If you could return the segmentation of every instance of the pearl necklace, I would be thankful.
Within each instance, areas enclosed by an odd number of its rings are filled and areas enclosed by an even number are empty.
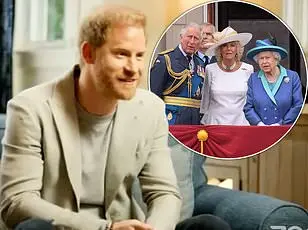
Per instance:
[[[228,71],[230,71],[234,69],[236,65],[236,62],[232,63],[234,64],[230,66],[231,67],[226,66],[222,61],[221,64],[223,68],[224,69]]]
[[[280,70],[278,66],[277,68],[276,66],[274,74],[271,75],[272,78],[274,78],[274,80],[271,79],[270,81],[269,78],[267,74],[265,74],[266,78],[269,83],[275,83],[277,80],[280,74]]]

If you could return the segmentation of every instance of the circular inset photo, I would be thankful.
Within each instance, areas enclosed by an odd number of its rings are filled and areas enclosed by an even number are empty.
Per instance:
[[[306,96],[306,62],[301,48],[296,38],[284,22],[268,11],[253,4],[233,1],[217,1],[204,4],[190,10],[179,17],[168,27],[157,44],[151,60],[152,65],[149,71],[149,89],[163,100],[166,105],[166,117],[168,121],[170,134],[181,143],[193,151],[215,158],[235,159],[254,155],[263,151],[275,144],[288,133],[298,118],[304,105]]]

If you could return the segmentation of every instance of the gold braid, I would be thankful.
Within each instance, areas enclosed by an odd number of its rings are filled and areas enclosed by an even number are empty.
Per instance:
[[[166,64],[167,70],[170,76],[174,78],[174,80],[170,87],[167,88],[163,93],[163,95],[168,95],[178,88],[188,77],[191,81],[191,74],[189,70],[187,69],[184,70],[184,71],[177,73],[172,70],[171,66],[171,62],[170,57],[166,54],[165,53],[164,57],[166,61]],[[189,87],[189,95],[191,95],[191,87]],[[176,80],[181,80],[176,84],[175,84],[176,82]]]

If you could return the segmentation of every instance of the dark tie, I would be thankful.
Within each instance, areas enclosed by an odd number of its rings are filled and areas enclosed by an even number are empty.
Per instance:
[[[205,65],[209,64],[209,57],[208,56],[204,56],[204,61]]]
[[[185,56],[187,57],[188,63],[188,69],[191,69],[191,64],[190,63],[192,58],[193,57],[189,55]]]

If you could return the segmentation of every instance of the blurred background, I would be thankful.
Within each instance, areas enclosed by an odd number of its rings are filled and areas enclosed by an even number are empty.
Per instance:
[[[11,76],[7,73],[0,78],[8,78],[5,89],[0,90],[7,98],[31,86],[58,76],[67,71],[77,60],[78,55],[76,45],[79,24],[82,18],[97,4],[104,3],[125,4],[141,10],[148,16],[148,40],[147,67],[149,67],[152,53],[161,36],[170,24],[185,12],[196,6],[214,1],[186,0],[171,0],[167,1],[159,0],[148,2],[141,0],[3,0],[1,4],[3,13],[11,12],[12,21],[2,22],[6,25],[12,25],[12,30],[5,28],[8,32],[13,32],[12,41],[13,66]],[[180,19],[177,23],[182,25],[188,21],[204,22],[209,21],[214,23],[219,30],[226,27],[228,23],[232,25],[243,22],[247,26],[251,26],[247,23],[258,20],[272,20],[266,13],[260,14],[254,10],[242,12],[235,7],[230,7],[232,2],[236,5],[236,1],[228,2],[221,1],[211,6],[198,7],[199,12],[197,17],[191,14],[187,16],[183,23]],[[308,30],[304,22],[308,13],[308,2],[304,0],[277,0],[267,1],[256,0],[254,1],[238,1],[242,2],[251,2],[271,11],[280,18],[291,28],[307,55],[308,51]],[[281,31],[277,36],[284,43],[288,35],[280,36],[285,31]],[[147,87],[147,75],[142,83],[142,87]],[[2,109],[5,108],[5,100],[1,99],[2,103]],[[178,34],[174,34],[173,41],[178,39]],[[11,92],[5,93],[6,88],[10,88]],[[156,50],[164,49],[163,45]],[[291,50],[295,44],[291,42]],[[294,52],[299,52],[293,48]]]
[[[213,22],[219,30],[230,24],[235,26],[244,23],[246,27],[253,27],[253,21],[258,20],[266,24],[273,23],[271,28],[276,29],[276,22],[271,15],[260,11],[240,9],[235,5],[240,2],[253,3],[275,14],[278,18],[282,19],[294,34],[280,29],[276,35],[278,40],[283,42],[289,50],[293,58],[288,59],[288,65],[300,73],[305,74],[305,62],[301,52],[301,46],[304,56],[308,57],[308,31],[306,23],[308,12],[308,0],[255,0],[239,1],[163,0],[148,1],[140,0],[2,0],[0,4],[1,52],[0,71],[0,113],[5,113],[7,101],[13,96],[25,89],[35,85],[60,76],[69,70],[78,60],[77,38],[78,28],[82,18],[97,4],[108,3],[127,5],[141,10],[147,15],[148,21],[147,33],[148,37],[146,63],[146,70],[150,67],[151,57],[157,45],[157,51],[172,47],[177,43],[178,35],[176,31],[165,35],[158,46],[158,42],[169,25],[176,20],[177,25],[182,26],[189,21],[204,22]],[[273,146],[264,153],[247,159],[228,161],[208,159],[205,167],[210,178],[215,183],[225,182],[229,188],[266,194],[299,203],[308,209],[308,107],[306,106],[292,131],[277,145]],[[178,20],[176,18],[193,7],[197,7],[198,14],[190,13]],[[147,88],[147,70],[141,87]],[[205,3],[216,3],[214,4],[199,7]],[[167,35],[172,37],[167,39]]]

